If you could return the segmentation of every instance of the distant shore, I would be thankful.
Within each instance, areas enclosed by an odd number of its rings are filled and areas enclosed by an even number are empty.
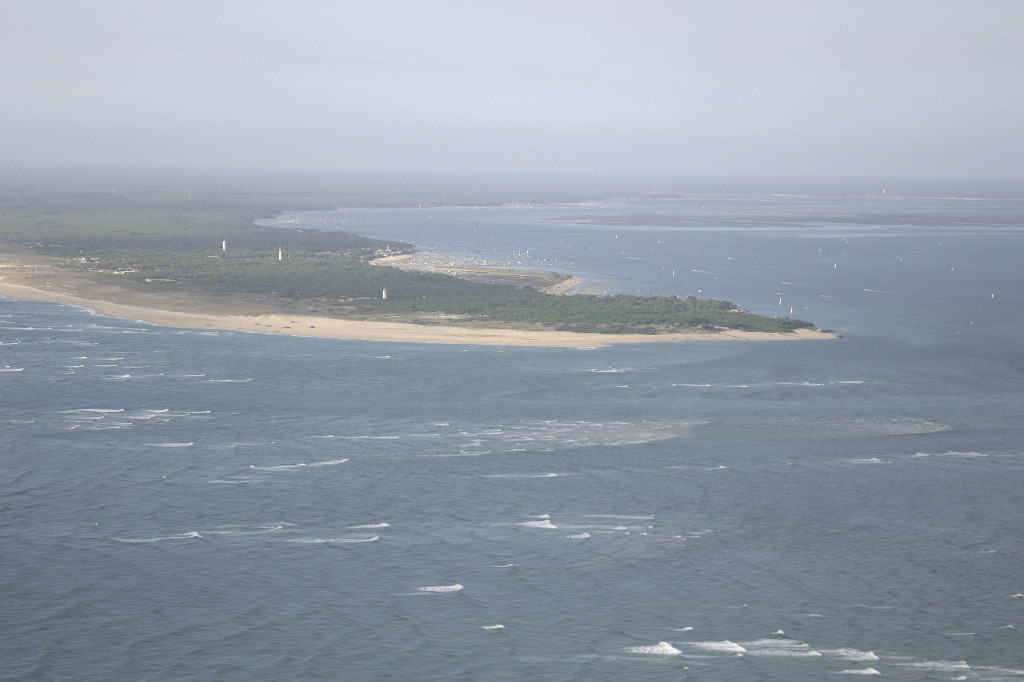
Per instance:
[[[601,346],[618,343],[644,343],[668,341],[713,340],[797,340],[837,338],[835,334],[809,329],[786,333],[749,332],[734,330],[717,332],[694,330],[661,334],[606,334],[499,328],[443,326],[399,322],[341,319],[316,316],[300,312],[294,313],[250,299],[221,295],[206,295],[181,292],[140,292],[124,286],[100,282],[53,265],[52,259],[32,254],[0,250],[0,295],[16,300],[53,302],[85,307],[109,316],[177,327],[226,330],[357,340],[525,346],[580,347]]]

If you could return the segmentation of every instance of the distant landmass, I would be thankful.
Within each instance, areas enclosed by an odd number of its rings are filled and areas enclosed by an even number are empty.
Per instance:
[[[253,222],[286,211],[372,204],[373,195],[354,195],[322,187],[300,190],[281,185],[269,186],[265,179],[245,189],[206,178],[182,177],[145,178],[67,176],[31,183],[6,183],[1,192],[3,237],[10,247],[49,258],[52,266],[99,285],[173,300],[187,294],[215,308],[217,303],[234,314],[280,312],[330,318],[481,328],[545,329],[580,333],[657,335],[690,330],[712,333],[727,330],[780,333],[814,329],[810,322],[750,314],[732,302],[668,296],[565,294],[578,282],[563,274],[437,264],[410,268],[413,244],[367,238],[352,233],[262,226]],[[409,198],[375,195],[382,204],[401,205]]]

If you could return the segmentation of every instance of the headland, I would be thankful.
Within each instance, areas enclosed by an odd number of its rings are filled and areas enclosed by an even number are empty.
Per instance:
[[[670,341],[749,340],[803,340],[836,338],[836,334],[816,329],[800,329],[785,333],[732,330],[689,330],[652,335],[642,333],[628,334],[585,333],[526,328],[437,325],[397,321],[346,319],[320,316],[253,296],[175,291],[146,291],[92,278],[59,266],[59,259],[0,246],[0,295],[16,300],[53,302],[89,308],[108,316],[176,327],[240,331],[342,339],[478,345],[589,347],[620,343],[644,343]]]

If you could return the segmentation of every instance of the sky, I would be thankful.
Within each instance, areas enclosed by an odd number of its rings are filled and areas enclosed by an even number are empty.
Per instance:
[[[0,163],[101,163],[384,171],[561,172],[765,175],[1024,177],[1024,3],[1020,0],[225,0],[32,0],[0,0]]]

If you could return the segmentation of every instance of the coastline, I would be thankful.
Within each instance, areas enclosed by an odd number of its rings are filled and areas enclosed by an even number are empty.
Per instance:
[[[837,338],[836,334],[815,330],[800,330],[790,333],[749,332],[733,330],[719,332],[689,331],[661,334],[607,334],[536,330],[437,326],[399,322],[348,320],[255,307],[251,311],[206,297],[176,292],[171,296],[133,291],[113,284],[101,284],[50,265],[44,257],[0,251],[0,295],[13,300],[61,303],[88,308],[111,317],[136,320],[172,327],[225,330],[355,340],[484,345],[571,347],[592,347],[623,343],[711,340],[805,340]]]

